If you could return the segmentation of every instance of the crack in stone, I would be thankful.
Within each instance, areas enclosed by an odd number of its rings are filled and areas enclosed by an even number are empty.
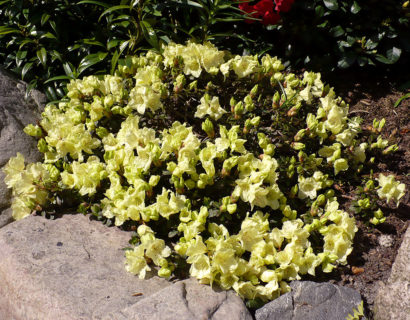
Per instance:
[[[187,298],[187,294],[186,285],[183,281],[182,284],[182,295],[183,301],[186,307],[190,314],[193,318],[191,319],[196,319],[195,314],[190,308],[189,305]]]

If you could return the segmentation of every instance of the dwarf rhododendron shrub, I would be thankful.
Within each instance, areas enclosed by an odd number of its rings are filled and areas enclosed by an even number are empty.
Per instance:
[[[81,80],[72,80],[68,86],[68,100],[46,107],[39,124],[26,126],[25,132],[38,139],[38,148],[44,155],[44,162],[26,164],[21,153],[11,159],[5,169],[7,185],[13,189],[13,217],[19,220],[35,212],[51,214],[62,205],[75,207],[98,218],[135,231],[131,243],[135,246],[126,251],[126,270],[142,278],[154,268],[162,278],[177,276],[185,269],[202,283],[235,290],[244,299],[268,301],[289,290],[288,282],[306,274],[315,275],[318,269],[329,272],[339,264],[345,264],[357,229],[354,218],[341,208],[339,199],[343,186],[361,187],[369,202],[376,197],[388,201],[398,201],[404,194],[404,186],[391,175],[372,178],[368,167],[378,153],[395,151],[380,135],[384,122],[376,121],[372,130],[361,130],[361,118],[348,116],[349,107],[317,73],[306,72],[301,76],[286,72],[280,60],[267,54],[260,59],[255,56],[234,56],[209,44],[188,43],[187,45],[169,44],[160,55],[149,50],[145,55],[125,59],[114,75],[87,77]],[[382,212],[375,209],[369,213],[375,224],[383,218]],[[363,206],[363,212],[369,214],[368,209]]]
[[[277,24],[280,19],[280,12],[288,12],[293,4],[294,0],[261,0],[252,5],[251,6],[250,1],[237,0],[240,2],[238,6],[239,8],[251,17],[257,19],[261,19],[261,23],[265,25],[272,25]],[[256,21],[252,19],[246,19],[245,22],[252,23]]]

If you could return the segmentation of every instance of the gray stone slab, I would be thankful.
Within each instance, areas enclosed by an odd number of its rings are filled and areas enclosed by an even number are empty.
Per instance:
[[[1,211],[0,209],[0,228],[1,228],[10,223],[14,221],[14,220],[12,217],[12,212],[11,208],[8,208],[8,209]]]
[[[386,284],[385,283],[381,283],[374,305],[374,320],[408,320],[410,317],[410,228],[408,228],[405,235],[392,268],[390,276]]]
[[[359,293],[352,289],[335,285],[328,283],[317,283],[309,281],[293,281],[291,284],[292,291],[267,304],[255,312],[256,320],[344,320],[348,315],[354,313],[351,311],[361,303],[361,297]]]
[[[233,291],[215,291],[209,286],[200,285],[195,279],[187,279],[189,280],[180,281],[133,305],[116,314],[109,314],[103,320],[126,320],[130,319],[141,320],[229,320],[252,320],[252,317],[241,299]]]
[[[124,309],[170,285],[165,279],[154,277],[143,281],[125,271],[124,264],[124,253],[122,248],[128,246],[129,234],[114,227],[107,227],[97,221],[91,221],[83,215],[67,215],[52,221],[39,216],[32,216],[12,223],[0,229],[0,319],[9,320],[69,320],[101,319],[104,315]],[[132,296],[136,292],[141,293],[141,296]]]

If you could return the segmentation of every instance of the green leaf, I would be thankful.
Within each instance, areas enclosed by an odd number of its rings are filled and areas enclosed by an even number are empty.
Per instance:
[[[85,1],[81,1],[76,4],[93,4],[97,5],[107,8],[111,7],[109,6],[111,5],[103,2],[91,0],[83,0]]]
[[[333,10],[337,10],[339,8],[338,1],[336,0],[323,0],[324,4],[328,9]]]
[[[78,78],[76,76],[76,74],[75,70],[71,63],[67,62],[63,64],[63,67],[66,74],[68,76],[72,79]]]
[[[54,101],[58,100],[58,98],[54,88],[50,86],[48,86],[45,91],[47,97],[49,101]]]
[[[398,48],[394,47],[393,48],[387,51],[387,58],[392,62],[390,63],[394,63],[398,61],[401,55],[402,50]]]
[[[141,25],[144,36],[144,37],[152,47],[156,48],[157,50],[159,49],[159,45],[157,36],[154,29],[151,26],[147,21],[141,21]]]
[[[18,29],[8,27],[4,26],[0,26],[0,35],[3,35],[13,33],[20,33],[20,30]]]
[[[127,9],[131,9],[129,5],[119,5],[111,7],[106,10],[100,15],[99,20],[100,21],[102,17],[110,13],[115,11]]]
[[[44,13],[41,18],[41,26],[42,26],[49,20],[50,16],[49,14],[45,13]]]
[[[45,38],[52,39],[56,39],[56,36],[49,32],[48,32],[44,34],[40,37],[40,39]]]
[[[338,26],[334,27],[331,29],[330,30],[330,31],[334,37],[338,37],[344,34],[345,31],[344,30],[339,24]]]
[[[41,49],[37,50],[36,54],[38,58],[38,59],[43,66],[46,66],[47,58],[47,53],[45,48],[43,46]]]
[[[316,7],[315,10],[316,16],[320,18],[323,16],[325,11],[323,6],[320,5]]]
[[[407,99],[410,98],[410,92],[406,94],[401,97],[395,102],[394,107],[398,107],[401,103],[402,101]]]
[[[338,67],[344,69],[349,67],[355,62],[356,58],[353,54],[347,54],[341,58],[338,62]]]
[[[353,14],[357,14],[361,9],[361,8],[357,2],[355,1],[354,1],[350,9],[350,10]]]
[[[30,43],[34,43],[34,40],[28,39],[23,40],[20,44],[19,49],[20,51],[26,44]]]
[[[21,77],[23,81],[24,79],[24,78],[27,72],[31,69],[33,64],[32,62],[29,62],[25,64],[21,72]]]
[[[46,84],[50,82],[61,80],[70,80],[73,78],[66,75],[60,75],[62,76],[57,76],[50,78],[43,83]]]
[[[113,55],[112,59],[111,60],[111,67],[110,74],[113,75],[115,71],[118,61],[120,55],[118,51],[119,50],[116,50]]]
[[[97,52],[99,53],[91,54],[90,54],[83,58],[80,63],[78,69],[78,73],[79,75],[83,72],[88,68],[104,60],[105,58],[108,54],[108,52]]]
[[[107,49],[109,50],[113,48],[118,46],[118,44],[123,40],[115,39],[114,40],[110,40],[107,44]]]
[[[379,54],[375,56],[376,60],[377,60],[382,63],[387,64],[393,64],[399,60],[401,53],[401,49],[394,47],[393,48],[389,50],[386,52],[386,56]]]

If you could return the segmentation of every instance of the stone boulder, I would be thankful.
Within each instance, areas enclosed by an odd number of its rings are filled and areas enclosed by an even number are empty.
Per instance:
[[[36,90],[31,91],[27,99],[25,99],[27,84],[14,78],[4,70],[0,68],[0,164],[0,215],[4,215],[0,220],[0,228],[10,219],[10,211],[4,212],[10,205],[11,199],[11,192],[4,183],[4,174],[1,170],[11,157],[15,156],[17,152],[22,153],[28,162],[35,162],[41,160],[41,155],[37,148],[37,143],[35,139],[27,135],[23,132],[23,128],[30,123],[34,123],[40,118],[40,114],[46,101],[45,96]]]
[[[54,220],[48,220],[39,216],[31,216],[7,225],[0,230],[0,311],[1,319],[27,320],[45,320],[126,319],[216,319],[248,320],[252,319],[241,299],[232,292],[218,292],[193,280],[172,283],[151,274],[145,281],[126,272],[124,265],[125,258],[123,248],[129,246],[130,234],[115,227],[108,227],[97,221],[90,221],[88,217],[78,214],[68,214]]]
[[[391,271],[390,276],[386,284],[381,283],[374,305],[374,320],[405,320],[409,319],[410,311],[410,228],[407,228],[406,232]]]
[[[327,283],[317,283],[309,281],[294,281],[290,284],[292,291],[267,304],[261,308],[257,310],[255,316],[256,320],[345,320],[349,314],[353,314],[352,310],[358,306],[361,302],[361,298],[360,294],[351,288],[343,287]]]
[[[205,320],[209,319],[216,320],[252,320],[252,317],[242,301],[233,291],[216,291],[208,286],[201,286],[194,278],[189,280],[179,281],[172,285],[146,298],[116,314],[107,315],[103,320],[127,320],[131,319],[140,320]]]

